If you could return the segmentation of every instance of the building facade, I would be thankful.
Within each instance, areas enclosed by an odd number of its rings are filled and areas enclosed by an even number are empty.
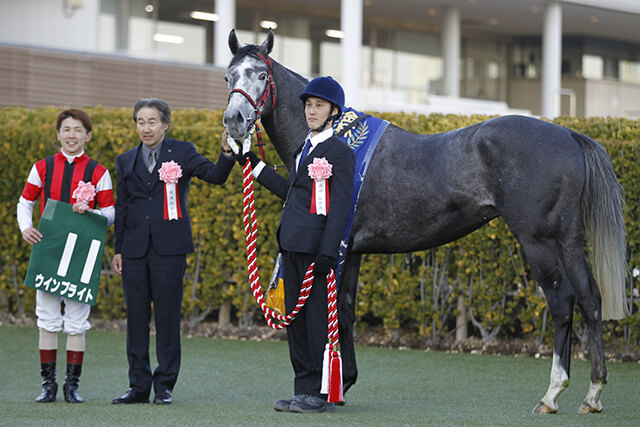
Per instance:
[[[631,0],[340,0],[85,0],[0,0],[0,105],[88,105],[129,106],[140,96],[163,96],[175,106],[220,108],[226,103],[226,90],[222,78],[230,57],[226,38],[233,27],[242,43],[261,43],[268,27],[276,32],[273,59],[309,78],[319,75],[332,75],[344,85],[349,105],[365,110],[459,113],[502,113],[518,112],[549,117],[560,115],[640,117],[640,2]]]

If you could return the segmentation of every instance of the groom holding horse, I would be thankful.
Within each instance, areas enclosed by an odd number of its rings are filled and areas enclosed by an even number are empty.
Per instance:
[[[295,373],[293,398],[275,401],[274,409],[278,411],[308,413],[336,410],[333,404],[327,403],[327,395],[321,392],[323,357],[327,336],[328,305],[327,300],[327,274],[337,267],[338,251],[352,204],[355,160],[354,153],[344,142],[334,135],[332,124],[343,112],[345,99],[342,86],[330,77],[320,77],[311,81],[300,95],[309,131],[304,143],[294,152],[288,180],[269,168],[250,151],[240,156],[237,160],[243,165],[249,160],[253,168],[254,177],[271,192],[285,201],[277,236],[282,258],[286,312],[291,312],[296,305],[305,273],[310,265],[315,262],[313,285],[308,299],[296,318],[287,329],[291,363]]]

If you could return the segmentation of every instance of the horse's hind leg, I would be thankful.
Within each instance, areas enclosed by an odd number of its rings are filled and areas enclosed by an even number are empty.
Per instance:
[[[560,246],[556,240],[548,239],[544,240],[538,239],[520,239],[534,277],[545,293],[547,304],[553,320],[555,329],[553,351],[553,361],[548,390],[533,410],[533,413],[555,413],[558,409],[557,400],[561,392],[569,386],[570,357],[571,349],[571,329],[575,296],[572,288],[566,276],[561,258],[561,251]]]
[[[352,254],[348,252],[345,258],[338,291],[339,338],[341,354],[343,365],[343,381],[345,393],[356,381],[358,372],[356,363],[353,332],[353,327],[355,320],[355,304],[360,264],[362,256],[361,254]]]
[[[588,266],[585,256],[581,237],[579,241],[572,245],[564,246],[563,251],[566,270],[576,295],[576,299],[586,325],[589,348],[589,355],[591,364],[590,387],[586,397],[579,410],[580,413],[600,412],[603,408],[600,399],[600,394],[607,382],[607,378],[602,331],[601,308],[601,298],[599,290]]]

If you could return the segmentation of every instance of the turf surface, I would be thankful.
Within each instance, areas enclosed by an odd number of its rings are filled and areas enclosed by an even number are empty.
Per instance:
[[[572,360],[571,385],[560,397],[560,411],[554,415],[532,415],[531,411],[548,386],[551,361],[527,358],[358,347],[357,352],[360,374],[358,382],[346,395],[347,405],[332,413],[310,414],[279,413],[272,409],[273,400],[292,396],[292,375],[286,342],[261,342],[203,338],[183,338],[181,373],[173,395],[174,403],[168,406],[156,406],[151,404],[111,405],[111,399],[125,391],[128,385],[124,333],[88,331],[86,352],[79,392],[87,400],[82,404],[73,405],[65,403],[61,392],[65,365],[65,334],[59,336],[58,371],[59,393],[56,403],[38,404],[32,400],[41,392],[37,346],[37,328],[2,326],[0,330],[0,425],[17,426],[63,425],[67,426],[164,425],[186,426],[194,425],[393,425],[474,426],[640,426],[640,365],[636,363],[608,363],[609,383],[601,396],[605,410],[599,414],[576,414],[589,386],[589,364],[581,360]],[[152,350],[152,367],[155,367],[155,354]]]

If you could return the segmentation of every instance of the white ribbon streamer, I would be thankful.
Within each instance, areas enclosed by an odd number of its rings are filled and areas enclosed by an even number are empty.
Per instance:
[[[238,155],[240,149],[238,145],[235,141],[231,136],[228,136],[227,138],[227,142],[234,154]]]
[[[316,215],[327,215],[326,190],[326,180],[316,180],[314,183],[315,187]]]
[[[168,215],[168,220],[177,220],[178,218],[177,198],[176,193],[176,184],[172,183],[165,183],[166,199],[167,203]]]

